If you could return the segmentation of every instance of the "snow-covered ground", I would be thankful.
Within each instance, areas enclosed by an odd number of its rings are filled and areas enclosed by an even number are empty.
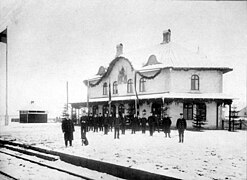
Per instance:
[[[8,126],[0,126],[0,135],[1,139],[14,139],[19,142],[25,143],[40,147],[102,161],[107,162],[166,175],[186,179],[247,179],[247,173],[246,153],[247,145],[247,131],[229,132],[225,130],[208,130],[203,132],[189,131],[185,132],[185,143],[178,143],[178,134],[176,130],[171,130],[171,138],[165,138],[163,132],[155,132],[153,137],[149,136],[148,130],[145,135],[140,132],[132,134],[128,129],[124,135],[120,135],[120,139],[113,139],[113,131],[106,135],[102,132],[94,133],[91,131],[87,133],[89,144],[88,146],[82,146],[80,136],[80,127],[75,127],[74,139],[72,147],[65,148],[60,123],[34,124],[25,124],[13,123]]]

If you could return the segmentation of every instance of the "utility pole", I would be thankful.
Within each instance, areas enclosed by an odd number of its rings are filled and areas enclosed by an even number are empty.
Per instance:
[[[67,100],[66,109],[68,114],[68,80],[66,83],[66,88]]]
[[[5,123],[6,127],[9,123],[8,107],[8,44],[7,35],[8,37],[7,32],[7,26],[6,29],[4,31],[0,32],[0,42],[4,43],[5,45],[6,43],[6,106],[5,121]]]

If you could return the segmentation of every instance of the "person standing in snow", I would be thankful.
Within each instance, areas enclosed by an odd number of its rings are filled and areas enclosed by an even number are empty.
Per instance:
[[[155,115],[154,117],[153,112],[150,112],[151,115],[148,117],[148,121],[149,125],[150,136],[153,136],[154,129],[155,123]]]
[[[98,125],[99,123],[99,131],[103,131],[103,126],[104,118],[100,112],[99,116],[98,121],[99,119]]]
[[[96,113],[93,119],[93,122],[94,132],[98,132],[98,126],[99,118],[97,114]]]
[[[183,117],[183,115],[184,114],[180,113],[180,118],[178,119],[177,120],[176,126],[178,130],[179,136],[179,143],[184,142],[184,132],[187,127],[187,125],[186,121]]]
[[[87,127],[87,116],[82,116],[80,119],[81,129],[81,133],[82,145],[88,145],[88,141],[86,137]]]
[[[116,117],[114,119],[114,139],[117,139],[115,138],[119,139],[119,134],[121,122],[120,124],[121,121],[120,118],[118,114],[116,114]]]
[[[121,112],[120,116],[121,122],[121,128],[122,134],[125,134],[125,130],[126,126],[125,128],[126,124],[126,117],[124,113],[122,114]]]
[[[146,114],[146,110],[143,110],[142,117],[140,120],[141,122],[142,133],[145,134],[146,128],[146,126],[147,120],[145,116]]]
[[[104,134],[107,135],[108,133],[109,119],[109,117],[108,117],[106,112],[104,119],[104,124],[103,122],[104,126]]]
[[[160,123],[160,117],[156,114],[154,115],[155,119],[155,130],[156,128],[159,133],[160,130],[160,125],[159,127]]]
[[[69,119],[68,114],[67,114],[63,120],[62,123],[62,130],[64,134],[65,145],[67,148],[68,144],[68,140],[71,147],[72,145],[73,135],[74,129],[74,125],[71,119]]]
[[[164,130],[163,128],[165,135],[166,138],[167,136],[167,134],[170,139],[170,127],[172,122],[171,121],[170,117],[166,114],[164,114],[163,121],[163,126]]]
[[[131,117],[131,122],[132,132],[130,133],[135,134],[136,132],[137,126],[139,119],[138,118],[138,114],[134,114],[134,117]]]

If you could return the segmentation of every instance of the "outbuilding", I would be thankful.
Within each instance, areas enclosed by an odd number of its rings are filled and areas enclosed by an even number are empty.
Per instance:
[[[35,105],[33,101],[32,100],[31,104],[30,104],[26,107],[21,110],[19,110],[19,113],[20,123],[47,123],[47,111],[46,111]]]

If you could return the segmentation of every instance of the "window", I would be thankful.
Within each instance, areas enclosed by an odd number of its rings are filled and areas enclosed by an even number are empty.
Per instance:
[[[118,94],[118,85],[116,80],[113,84],[113,94]]]
[[[191,80],[191,90],[199,90],[199,76],[197,75],[192,75]]]
[[[145,92],[145,82],[146,82],[144,78],[142,78],[140,79],[139,90],[141,92]]]
[[[201,119],[201,120],[206,121],[206,104],[204,103],[198,103],[193,105],[195,106],[194,109],[195,109],[194,112],[194,116],[196,116]]]
[[[197,116],[198,116],[204,120],[205,122],[206,120],[206,104],[204,103],[184,103],[183,110],[183,115],[186,120],[192,120]]]
[[[107,95],[107,84],[106,81],[103,85],[103,95]]]
[[[127,93],[133,93],[133,83],[132,79],[129,79],[127,83]]]
[[[188,120],[192,120],[193,118],[193,104],[191,103],[184,103],[183,109],[183,113],[184,119]]]

